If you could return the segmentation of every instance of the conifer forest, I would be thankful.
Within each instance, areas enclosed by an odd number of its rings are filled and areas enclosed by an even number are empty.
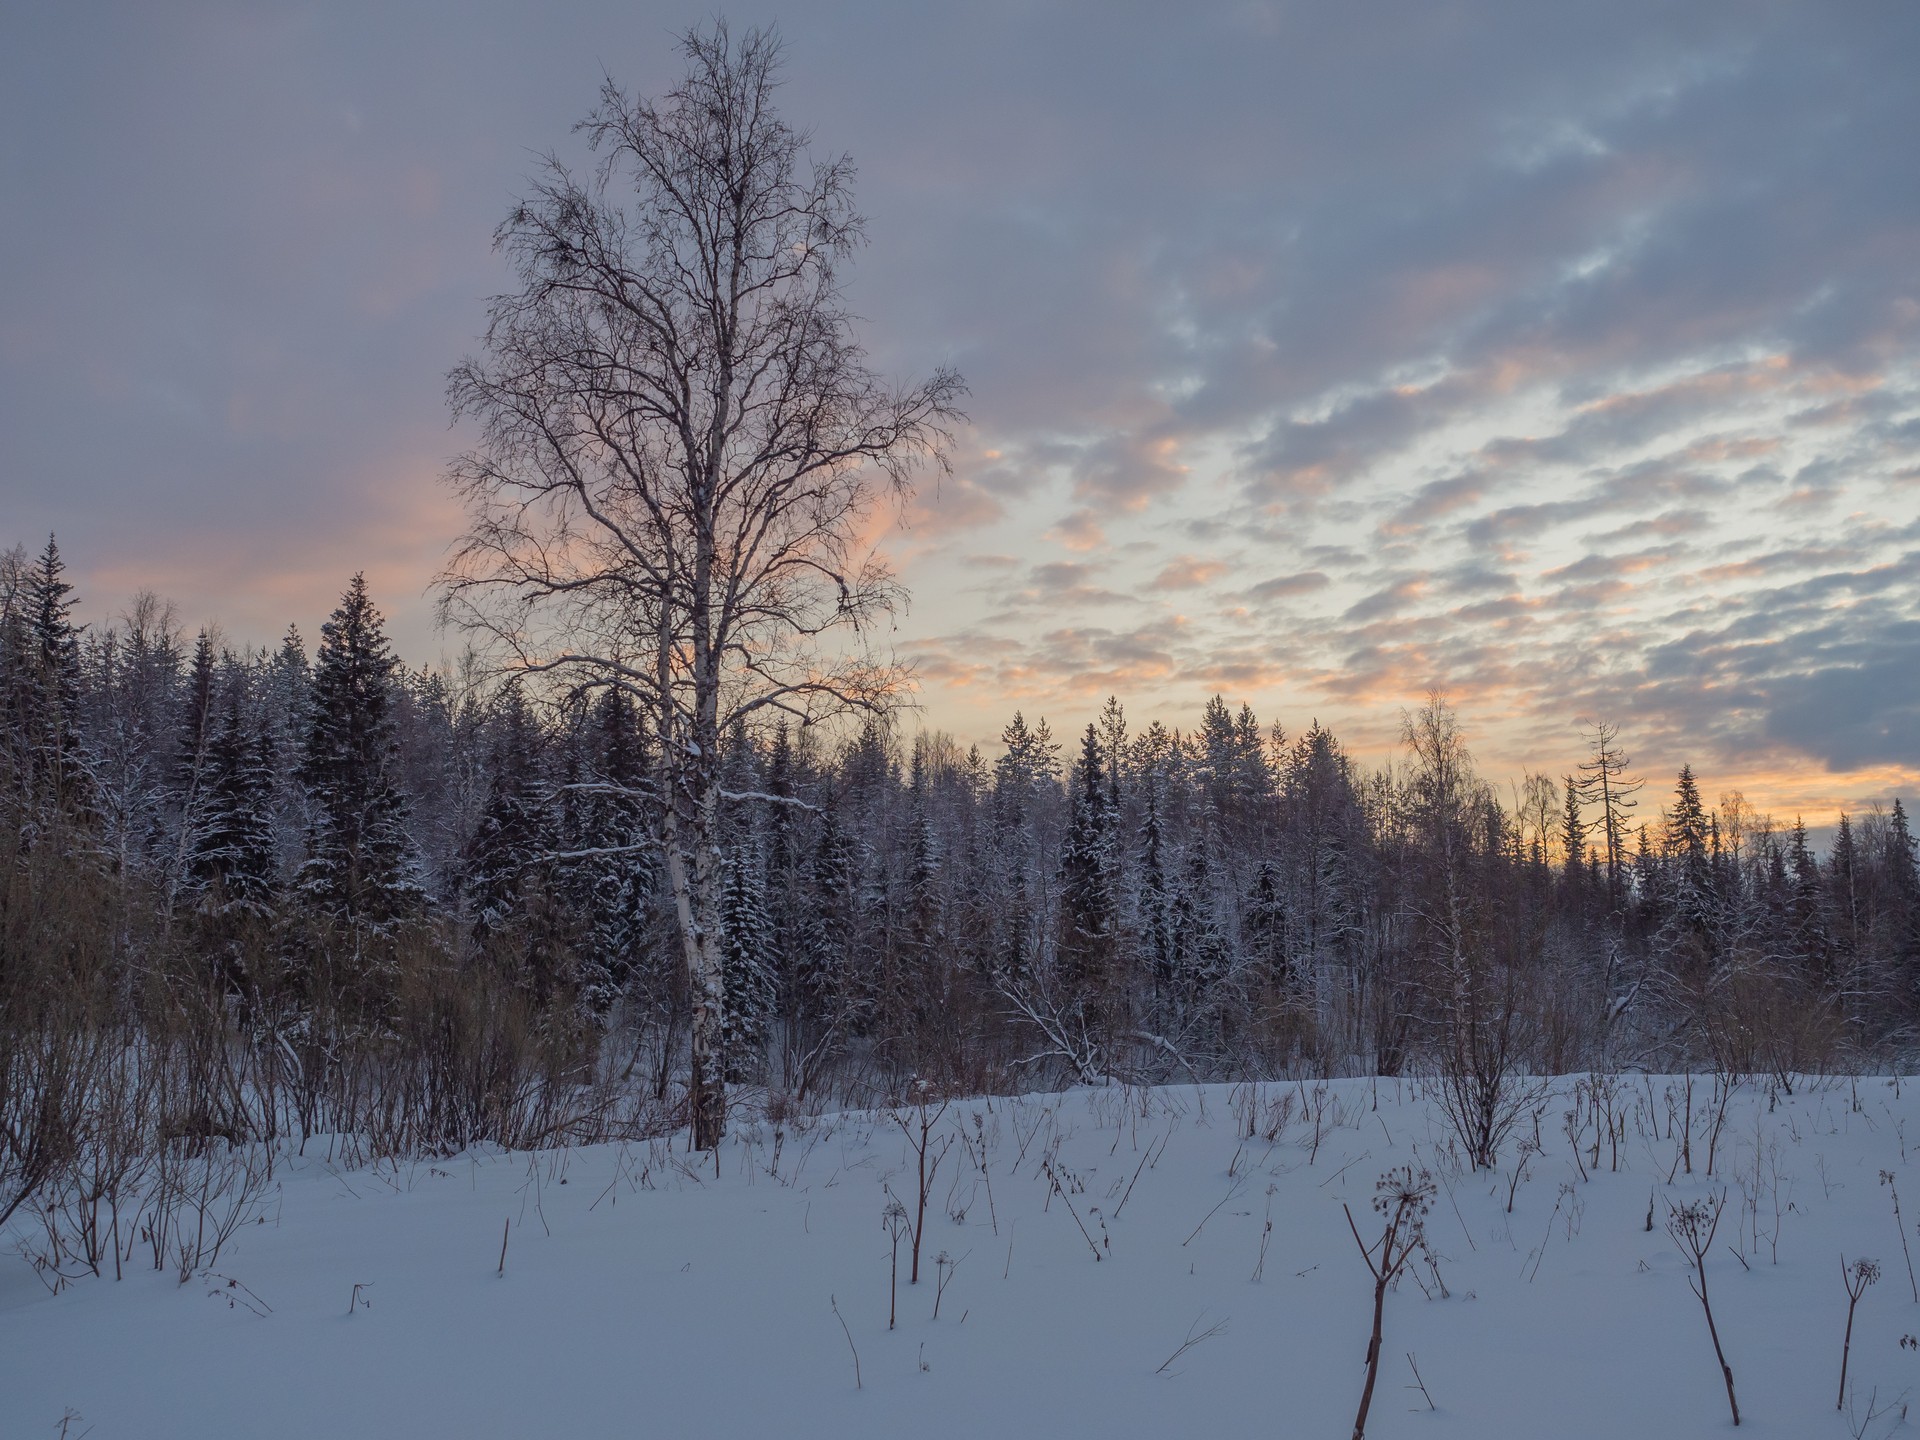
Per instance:
[[[1322,726],[1288,727],[1213,697],[1187,730],[1130,726],[1120,699],[1061,728],[1014,713],[994,754],[885,718],[831,731],[780,724],[726,734],[717,838],[725,1081],[789,1102],[873,1103],[915,1078],[971,1093],[1097,1083],[1453,1072],[1487,1077],[1624,1068],[1781,1074],[1893,1062],[1909,1053],[1920,1004],[1920,874],[1904,804],[1842,818],[1829,854],[1816,856],[1801,825],[1756,813],[1735,793],[1710,803],[1689,768],[1661,786],[1635,772],[1620,733],[1600,721],[1572,774],[1534,774],[1509,798],[1475,773],[1462,719],[1438,695],[1406,718],[1404,752],[1378,768],[1358,766]],[[236,651],[178,628],[165,601],[143,596],[123,618],[82,627],[57,545],[7,555],[0,615],[0,696],[4,697],[4,1208],[29,1200],[105,1106],[128,1122],[253,1140],[348,1132],[379,1154],[606,1138],[675,1123],[685,1105],[688,987],[658,856],[660,778],[650,730],[624,696],[408,668],[392,651],[367,586],[355,577],[312,648],[292,629],[276,649]]]

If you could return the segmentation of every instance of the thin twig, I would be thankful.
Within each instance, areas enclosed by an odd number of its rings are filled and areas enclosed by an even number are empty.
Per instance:
[[[1409,1389],[1418,1388],[1423,1397],[1427,1401],[1430,1411],[1438,1410],[1419,1372],[1412,1352],[1407,1352],[1406,1356],[1411,1370],[1415,1377],[1416,1385],[1404,1387]]]
[[[840,1322],[852,1353],[856,1379],[856,1390],[863,1389],[861,1378],[859,1357],[846,1322],[837,1307],[837,1299],[830,1293],[830,1305],[836,1317]]]
[[[1198,1236],[1206,1223],[1222,1208],[1239,1194],[1244,1182],[1238,1180],[1231,1186],[1227,1195],[1211,1210],[1203,1218],[1188,1237],[1182,1243],[1183,1248]]]
[[[1191,1349],[1199,1344],[1224,1332],[1227,1328],[1230,1319],[1224,1318],[1202,1332],[1194,1333],[1204,1316],[1203,1310],[1190,1327],[1185,1340],[1156,1370],[1156,1374],[1165,1373],[1172,1364]]]

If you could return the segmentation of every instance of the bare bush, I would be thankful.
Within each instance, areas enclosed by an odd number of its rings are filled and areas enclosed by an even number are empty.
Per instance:
[[[916,1161],[916,1183],[914,1207],[911,1216],[911,1284],[918,1284],[928,1198],[933,1180],[955,1137],[933,1135],[951,1101],[926,1080],[916,1080],[910,1088],[911,1096],[908,1106],[892,1109],[890,1117],[903,1133]]]
[[[1430,1071],[1439,1108],[1475,1169],[1495,1167],[1502,1146],[1521,1122],[1542,1112],[1550,1089],[1546,1081],[1528,1074],[1530,1017],[1527,1000],[1516,971],[1507,967],[1496,973],[1471,960],[1461,960],[1439,1012]]]

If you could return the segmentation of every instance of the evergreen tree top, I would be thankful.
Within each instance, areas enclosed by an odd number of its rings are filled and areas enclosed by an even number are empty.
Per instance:
[[[311,788],[323,792],[344,784],[353,789],[365,788],[386,766],[397,741],[393,707],[395,661],[384,633],[382,617],[369,599],[363,575],[356,573],[342,601],[322,629],[322,639],[313,668],[309,698],[312,713],[300,778]]]
[[[1708,824],[1698,787],[1689,764],[1683,766],[1678,777],[1674,806],[1667,819],[1665,842],[1668,853],[1692,860],[1699,859],[1707,852]]]
[[[64,579],[65,568],[54,537],[50,533],[47,543],[27,577],[25,591],[27,618],[42,662],[55,671],[69,668],[77,661],[79,637],[85,627],[73,625],[71,616],[77,602],[74,598],[74,587]]]

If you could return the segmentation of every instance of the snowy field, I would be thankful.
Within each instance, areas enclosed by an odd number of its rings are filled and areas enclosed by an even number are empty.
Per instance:
[[[109,1437],[986,1436],[1347,1436],[1362,1387],[1373,1287],[1342,1205],[1371,1242],[1382,1228],[1370,1204],[1381,1172],[1408,1163],[1435,1176],[1428,1246],[1385,1302],[1383,1360],[1367,1434],[1380,1437],[1679,1437],[1731,1432],[1727,1398],[1689,1268],[1667,1228],[1668,1207],[1727,1193],[1705,1273],[1747,1434],[1801,1437],[1902,1434],[1903,1399],[1920,1388],[1919,1316],[1903,1244],[1920,1247],[1920,1090],[1884,1079],[1804,1082],[1791,1095],[1748,1081],[1720,1108],[1711,1076],[1692,1081],[1691,1176],[1684,1156],[1686,1081],[1623,1076],[1605,1106],[1556,1080],[1522,1172],[1523,1123],[1494,1172],[1462,1170],[1431,1098],[1407,1081],[1101,1091],[953,1103],[932,1127],[921,1283],[908,1284],[911,1233],[900,1239],[897,1325],[889,1331],[892,1199],[910,1232],[920,1188],[910,1135],[884,1113],[743,1126],[714,1162],[663,1142],[353,1168],[327,1162],[323,1143],[281,1167],[261,1213],[203,1276],[183,1285],[135,1257],[124,1280],[86,1278],[54,1296],[22,1259],[0,1265],[0,1434]],[[1853,1323],[1850,1413],[1835,1409],[1848,1303],[1841,1256],[1881,1262]]]

